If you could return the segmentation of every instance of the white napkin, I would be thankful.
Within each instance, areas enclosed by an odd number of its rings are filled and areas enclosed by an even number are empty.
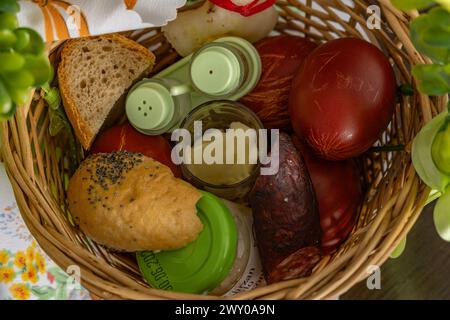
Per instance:
[[[177,9],[185,5],[186,0],[68,0],[19,0],[21,10],[18,15],[20,25],[32,28],[38,31],[47,42],[89,35],[94,35],[153,27],[162,26],[175,19],[177,14]]]

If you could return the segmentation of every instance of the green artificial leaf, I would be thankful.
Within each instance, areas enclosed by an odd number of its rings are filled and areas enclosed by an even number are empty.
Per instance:
[[[437,64],[448,64],[450,57],[450,48],[432,45],[439,40],[434,39],[435,35],[437,39],[447,32],[446,27],[450,24],[448,20],[448,12],[441,8],[436,8],[427,13],[422,15],[412,21],[410,31],[411,38],[414,44],[419,51],[427,56]],[[441,35],[436,35],[432,33],[433,28],[441,30]]]
[[[433,47],[444,48],[450,48],[450,12],[442,8],[438,7],[431,10],[426,14],[429,18],[430,23],[427,27],[422,30],[422,41],[429,46]],[[449,60],[444,60],[441,62],[445,63]]]
[[[3,12],[16,13],[20,11],[20,7],[17,0],[1,0],[0,3],[0,12]]]
[[[432,142],[437,133],[441,128],[448,114],[447,112],[443,112],[425,125],[415,138],[412,147],[412,159],[415,170],[424,183],[428,185],[431,188],[443,192],[450,183],[450,177],[444,174],[436,167],[432,157],[431,149],[432,147]]]
[[[395,259],[401,256],[404,251],[406,247],[406,237],[403,239],[402,239],[398,245],[391,254],[390,257],[391,259]]]
[[[450,242],[450,186],[445,193],[440,197],[435,206],[433,215],[434,221],[435,226],[438,233],[443,240]]]
[[[434,4],[434,0],[392,0],[392,3],[398,8],[402,10],[403,10],[424,9]]]
[[[450,12],[450,0],[435,0],[435,1],[443,6],[446,10]]]
[[[427,200],[425,205],[427,205],[433,202],[438,199],[438,198],[442,196],[442,193],[437,190],[432,190],[430,193],[430,194]]]
[[[436,64],[432,64],[430,65],[418,65],[414,67],[412,72],[414,76],[419,82],[419,90],[422,92],[432,96],[441,96],[447,94],[450,90],[450,74],[448,71],[448,66],[444,66]]]
[[[54,110],[50,108],[49,109],[49,118],[50,122],[49,127],[49,131],[50,135],[54,137],[54,136],[58,135],[61,131],[63,129],[66,127],[64,115],[58,110]]]
[[[50,88],[47,84],[43,89],[45,92],[44,98],[48,104],[50,108],[54,110],[58,110],[61,106],[61,104],[62,100],[58,89],[56,88]]]
[[[432,156],[436,166],[441,172],[445,174],[450,176],[450,116],[448,116],[441,129],[439,130],[432,143]]]
[[[49,84],[47,83],[42,86],[42,90],[44,91],[44,98],[49,106],[49,117],[50,121],[49,130],[51,136],[56,136],[56,135],[65,133],[67,137],[69,143],[70,153],[69,151],[70,163],[70,171],[73,172],[78,166],[79,161],[78,157],[77,144],[74,135],[73,130],[62,106],[62,102],[60,94],[58,88],[51,88]]]
[[[435,19],[434,24],[437,25],[441,25],[446,29],[449,27],[448,24],[450,12],[442,7],[436,7],[432,9],[427,13]]]
[[[33,286],[31,289],[32,294],[37,297],[40,299],[38,300],[48,300],[54,298],[56,291],[55,289],[49,286],[40,286],[42,287],[37,286]]]
[[[440,26],[433,26],[424,31],[423,37],[423,41],[429,45],[434,47],[445,48],[450,48],[450,31],[445,30],[445,29]]]

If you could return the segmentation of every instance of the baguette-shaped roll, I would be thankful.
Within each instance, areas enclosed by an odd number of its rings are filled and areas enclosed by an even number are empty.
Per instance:
[[[113,249],[121,251],[167,250],[180,248],[195,240],[203,227],[201,222],[197,215],[196,204],[201,196],[199,191],[187,183],[174,177],[170,169],[164,165],[140,154],[122,151],[107,154],[102,153],[91,156],[85,160],[70,181],[68,191],[69,209],[80,229],[97,242]]]

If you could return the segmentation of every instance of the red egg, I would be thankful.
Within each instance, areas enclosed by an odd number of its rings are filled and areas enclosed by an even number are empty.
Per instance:
[[[278,36],[266,38],[255,44],[262,61],[262,73],[261,78],[257,86],[247,95],[240,100],[245,105],[255,112],[266,128],[282,128],[286,129],[290,127],[290,119],[288,109],[289,94],[294,76],[309,53],[315,49],[318,45],[303,37],[287,35]]]
[[[289,102],[289,110],[293,128],[297,135],[303,137],[306,141],[320,157],[331,160],[339,160],[351,158],[360,155],[369,149],[387,127],[393,115],[395,103],[396,89],[396,83],[393,70],[388,60],[378,48],[368,42],[354,38],[344,38],[327,42],[316,49],[310,54],[294,79]]]

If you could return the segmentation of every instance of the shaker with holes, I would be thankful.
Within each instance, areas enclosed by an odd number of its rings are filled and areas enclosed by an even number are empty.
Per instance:
[[[179,61],[150,79],[145,79],[139,82],[130,90],[126,102],[126,113],[131,124],[140,132],[150,135],[157,135],[169,132],[177,128],[190,111],[196,107],[210,101],[221,100],[229,100],[236,101],[251,91],[259,81],[261,74],[261,61],[258,53],[251,43],[243,39],[235,37],[225,37],[205,45],[195,53]]]

